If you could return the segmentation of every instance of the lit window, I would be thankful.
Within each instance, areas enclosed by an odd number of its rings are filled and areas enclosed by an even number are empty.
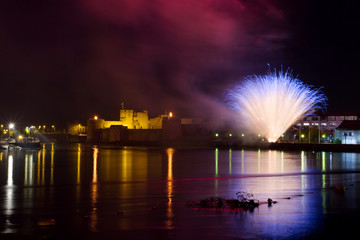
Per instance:
[[[309,123],[305,123],[302,125],[306,126],[309,126]]]

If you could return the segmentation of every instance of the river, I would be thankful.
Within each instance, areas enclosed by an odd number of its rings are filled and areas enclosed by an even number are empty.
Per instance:
[[[254,150],[188,149],[126,147],[118,148],[79,144],[64,145],[46,144],[39,150],[1,150],[0,158],[0,239],[7,239],[210,239],[321,239],[339,236],[352,238],[357,232],[356,221],[360,212],[360,153],[339,153],[323,152]],[[235,198],[238,191],[250,193],[261,205],[253,210],[231,211],[223,209],[194,208],[188,204],[212,197]],[[269,197],[278,203],[268,206],[267,201]]]

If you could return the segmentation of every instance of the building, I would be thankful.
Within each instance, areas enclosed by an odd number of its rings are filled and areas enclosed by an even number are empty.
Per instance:
[[[181,135],[181,124],[180,120],[174,117],[172,113],[167,114],[163,114],[154,118],[149,118],[148,111],[138,112],[127,109],[120,109],[120,117],[118,121],[109,121],[99,118],[96,116],[88,120],[87,125],[87,141],[92,142],[158,142],[166,140],[174,140]]]
[[[67,126],[67,133],[71,135],[86,135],[86,126],[84,126],[78,123],[68,123]]]
[[[327,114],[321,114],[309,116],[306,117],[297,123],[296,126],[303,126],[318,127],[320,128],[334,131],[344,120],[360,120],[360,114],[358,113],[331,113]]]
[[[284,138],[285,142],[313,143],[325,143],[323,142],[331,143],[335,141],[334,134],[335,134],[335,130],[344,120],[349,121],[355,121],[360,120],[360,113],[326,113],[328,114],[319,113],[304,118],[299,121],[284,134],[285,136]]]
[[[335,142],[341,143],[342,144],[360,144],[360,120],[343,120],[339,126],[335,129]]]

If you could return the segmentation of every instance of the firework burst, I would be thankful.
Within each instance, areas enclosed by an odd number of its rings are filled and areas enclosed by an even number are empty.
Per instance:
[[[299,120],[307,116],[312,114],[316,111],[325,107],[327,98],[320,89],[315,89],[310,86],[305,84],[298,79],[292,76],[291,71],[287,70],[286,72],[273,70],[275,71],[262,76],[252,75],[245,78],[245,81],[236,86],[229,92],[228,97],[230,104],[238,113],[244,126],[251,132],[255,134],[260,134],[266,138],[269,142],[275,142],[285,131]]]

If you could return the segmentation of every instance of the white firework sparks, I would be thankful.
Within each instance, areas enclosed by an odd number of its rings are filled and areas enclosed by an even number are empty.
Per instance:
[[[263,76],[252,75],[247,77],[244,82],[234,87],[229,93],[229,99],[232,106],[240,115],[242,121],[246,128],[255,134],[260,134],[266,138],[269,142],[275,142],[285,131],[299,120],[307,116],[324,107],[327,99],[320,89],[314,89],[310,86],[305,84],[298,79],[293,77],[290,70],[290,72],[275,71]]]

